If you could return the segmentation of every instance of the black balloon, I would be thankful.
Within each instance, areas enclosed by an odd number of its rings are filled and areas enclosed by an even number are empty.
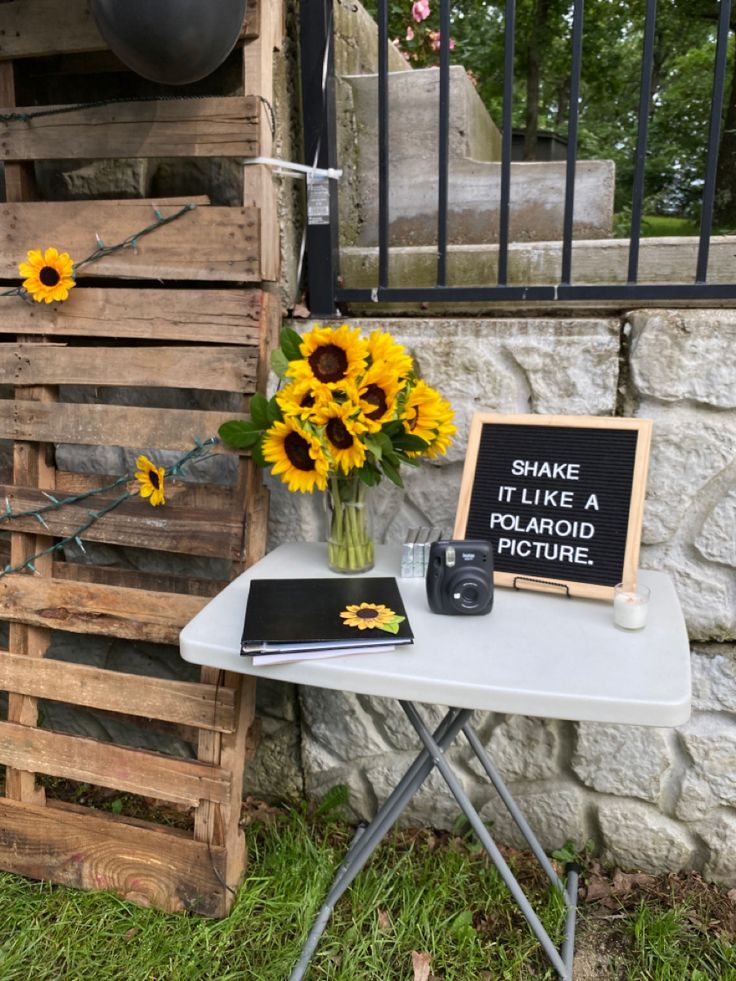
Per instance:
[[[245,15],[246,0],[92,0],[92,11],[100,34],[114,53],[130,68],[142,77],[160,83],[178,85],[196,81],[211,73],[223,62],[234,46],[239,36]]]

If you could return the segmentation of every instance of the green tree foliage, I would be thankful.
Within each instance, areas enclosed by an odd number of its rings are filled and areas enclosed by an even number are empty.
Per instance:
[[[645,189],[649,211],[697,216],[705,169],[718,11],[717,0],[658,0]],[[579,157],[615,160],[617,172],[616,211],[626,210],[631,201],[638,122],[646,0],[586,0],[579,122]],[[525,158],[534,159],[536,132],[546,130],[566,137],[569,114],[572,17],[572,0],[517,0],[513,125],[526,130]],[[452,0],[452,62],[465,66],[495,122],[502,119],[505,0]],[[439,27],[439,0],[429,0],[429,16],[418,22],[412,15],[412,0],[389,0],[389,35],[415,68],[437,64],[436,38]],[[716,219],[736,221],[736,85],[733,80],[733,42],[730,46],[725,120],[716,203]],[[375,15],[376,0],[366,4]]]

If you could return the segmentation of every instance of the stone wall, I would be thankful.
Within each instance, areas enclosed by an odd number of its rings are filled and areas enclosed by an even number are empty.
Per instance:
[[[379,488],[377,510],[380,538],[400,542],[406,528],[417,523],[453,525],[469,418],[476,411],[642,416],[655,420],[640,564],[673,575],[692,639],[693,716],[685,726],[671,730],[494,715],[478,718],[479,732],[545,848],[555,848],[571,837],[581,846],[590,839],[606,861],[655,872],[695,867],[710,877],[736,886],[736,383],[736,312],[641,310],[619,319],[414,319],[366,321],[350,318],[356,326],[389,329],[414,355],[422,376],[448,396],[456,409],[459,435],[447,458],[410,473],[404,493],[392,486]],[[414,755],[415,738],[401,712],[385,700],[302,687],[288,709],[301,746],[301,774],[307,794],[318,797],[335,783],[347,783],[354,817],[369,818]],[[272,483],[271,543],[321,537],[321,516],[317,499],[289,493]],[[517,829],[489,792],[468,752],[461,748],[451,753],[466,791],[502,842],[521,845]],[[406,821],[451,826],[458,810],[442,781],[432,778],[406,812]],[[271,781],[277,795],[286,766]],[[289,723],[281,716],[281,740]]]

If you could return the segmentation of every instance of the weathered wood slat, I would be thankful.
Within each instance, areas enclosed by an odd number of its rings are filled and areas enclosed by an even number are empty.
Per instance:
[[[110,337],[133,340],[171,341],[258,346],[264,294],[260,290],[122,289],[105,289],[84,286],[75,289],[67,302],[53,304],[20,302],[12,298],[0,299],[0,334],[43,334],[49,336]]]
[[[224,803],[230,799],[231,780],[226,772],[218,767],[137,749],[132,749],[90,739],[0,721],[0,763],[23,770],[84,782],[187,805],[197,805],[202,798]]]
[[[154,572],[149,573],[131,569],[78,563],[54,562],[52,574],[54,578],[103,585],[116,586],[169,593],[176,593],[208,599],[214,596],[229,584],[226,580],[207,579],[197,579]],[[9,557],[4,557],[0,546],[0,563],[7,564]]]
[[[174,829],[161,829],[152,824],[142,828],[141,822],[131,823],[99,811],[82,813],[85,809],[50,801],[46,808],[0,799],[0,865],[13,873],[85,890],[114,892],[126,900],[172,912],[190,911],[204,916],[224,917],[233,899],[221,884],[225,878],[225,849],[181,837]]]
[[[0,59],[7,59],[69,53],[107,50],[107,46],[99,34],[90,10],[89,0],[66,0],[60,5],[57,0],[13,0],[0,5]],[[248,0],[245,20],[241,36],[245,38],[255,37],[259,29],[261,0]]]
[[[0,579],[0,609],[5,620],[75,632],[177,645],[180,630],[207,602],[206,598],[159,592],[145,593],[141,590],[44,578],[21,574],[8,574]]]
[[[260,155],[259,117],[262,110],[260,100],[252,95],[190,99],[164,100],[158,102],[122,103],[35,117],[27,121],[13,120],[0,124],[0,160],[109,159],[124,157],[255,157]],[[31,113],[40,107],[19,107],[13,111]],[[43,110],[61,107],[44,105]]]
[[[254,391],[258,352],[257,348],[198,347],[180,346],[71,347],[48,344],[5,344],[0,347],[0,384],[21,386],[73,384],[77,385],[150,387],[223,391],[246,393]]]
[[[162,720],[219,732],[234,731],[235,703],[233,688],[129,674],[46,658],[36,660],[0,650],[0,690],[7,691],[109,711]]]
[[[0,400],[0,438],[48,442],[122,446],[133,443],[138,447],[155,447],[159,449],[183,450],[192,449],[194,437],[204,440],[216,434],[219,426],[228,419],[246,417],[236,413],[170,409],[157,409],[120,406],[60,403],[55,405],[22,401],[13,402]]]
[[[138,498],[120,505],[97,521],[80,536],[83,540],[209,557],[221,557],[237,561],[241,559],[244,515],[240,513],[175,507],[155,508]],[[83,503],[66,505],[58,511],[48,511],[43,515],[47,535],[66,538],[88,521],[90,509],[101,509],[114,498],[109,495],[89,499]],[[14,511],[26,511],[48,503],[48,499],[40,491],[29,488],[0,485],[0,500],[7,499]],[[36,518],[31,516],[4,520],[2,527],[13,532],[37,533],[40,526]]]
[[[214,511],[237,511],[243,520],[244,512],[242,505],[238,500],[235,486],[222,486],[209,483],[195,483],[182,480],[167,483],[166,492],[167,511],[170,507],[200,509]],[[59,497],[86,492],[114,482],[120,475],[105,475],[57,470],[55,487]],[[1,478],[0,483],[10,483]]]
[[[259,211],[254,208],[207,207],[197,208],[140,239],[136,250],[125,249],[84,267],[79,274],[80,281],[96,277],[119,277],[146,280],[210,280],[256,282],[261,280],[259,248]],[[69,254],[76,263],[95,251],[95,233],[107,246],[121,241],[151,224],[155,217],[150,206],[109,201],[6,203],[0,205],[0,278],[19,281],[18,263],[24,261],[28,250],[52,245]],[[161,205],[160,211],[167,217],[179,209]],[[20,302],[5,297],[1,303]]]

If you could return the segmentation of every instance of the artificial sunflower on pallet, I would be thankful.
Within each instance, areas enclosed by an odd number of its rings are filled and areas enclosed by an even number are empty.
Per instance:
[[[27,252],[27,261],[18,265],[21,276],[25,277],[22,287],[38,302],[49,303],[66,300],[70,291],[76,284],[74,277],[74,265],[68,253],[59,253],[56,248],[50,247],[43,253],[39,250],[31,250]]]
[[[250,449],[256,463],[270,468],[292,491],[327,491],[328,524],[328,559],[330,567],[339,571],[361,572],[373,566],[373,542],[366,504],[366,490],[378,484],[384,475],[401,487],[400,465],[417,466],[423,457],[434,458],[444,455],[456,430],[452,422],[454,414],[447,400],[416,376],[412,356],[386,332],[375,330],[362,337],[360,330],[346,324],[335,328],[319,325],[303,336],[288,328],[282,331],[279,348],[272,354],[272,366],[283,385],[272,399],[256,394],[250,402],[250,421],[227,421],[218,432],[223,441],[236,449]]]

